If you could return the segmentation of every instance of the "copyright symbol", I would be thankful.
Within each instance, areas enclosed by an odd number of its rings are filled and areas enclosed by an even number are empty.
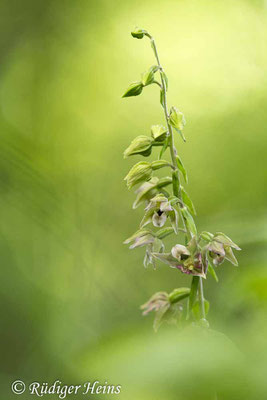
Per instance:
[[[17,380],[12,383],[11,388],[12,392],[16,394],[20,394],[24,393],[25,389],[25,384],[24,382],[20,380]]]

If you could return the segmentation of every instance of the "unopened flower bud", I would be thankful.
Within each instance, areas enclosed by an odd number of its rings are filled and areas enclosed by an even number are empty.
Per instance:
[[[143,84],[140,82],[135,82],[131,84],[130,85],[126,91],[123,95],[122,97],[130,97],[140,95],[143,89]]]
[[[147,32],[146,30],[141,29],[137,27],[131,32],[131,34],[134,38],[141,39],[142,39]]]
[[[132,155],[139,154],[143,155],[144,156],[149,156],[151,153],[153,139],[147,136],[141,135],[135,138],[124,152],[124,158],[126,158]]]
[[[151,177],[152,171],[151,163],[147,162],[139,162],[133,166],[127,175],[127,176],[123,179],[127,181],[127,185],[129,189],[131,188],[139,182],[148,180]]]

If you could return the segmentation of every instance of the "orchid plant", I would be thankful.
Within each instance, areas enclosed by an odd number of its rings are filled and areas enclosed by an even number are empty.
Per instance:
[[[194,219],[196,214],[195,208],[191,199],[181,182],[187,183],[188,179],[185,167],[175,145],[176,133],[181,137],[182,141],[186,141],[183,131],[186,123],[183,113],[177,108],[173,106],[169,109],[167,103],[168,79],[166,74],[161,65],[154,38],[145,30],[137,28],[130,34],[135,38],[140,39],[147,37],[150,41],[156,61],[147,71],[142,74],[140,81],[132,83],[122,97],[130,97],[140,95],[146,87],[155,84],[159,87],[160,95],[160,101],[164,114],[166,126],[156,125],[151,126],[151,136],[141,135],[136,137],[124,152],[124,158],[137,155],[149,157],[156,146],[160,148],[157,159],[151,162],[145,161],[140,161],[131,168],[125,179],[129,189],[137,185],[136,198],[133,205],[134,209],[145,203],[145,211],[138,230],[123,243],[130,244],[130,249],[145,247],[144,266],[151,264],[156,268],[156,262],[159,261],[192,277],[190,289],[185,287],[174,289],[171,293],[163,292],[156,293],[142,307],[144,315],[152,311],[156,313],[154,323],[155,331],[165,321],[187,320],[196,322],[203,326],[208,326],[207,315],[210,303],[204,298],[203,279],[207,278],[208,273],[218,282],[215,267],[220,265],[226,260],[237,266],[237,261],[232,249],[241,250],[228,236],[221,232],[212,233],[205,231],[198,233]],[[178,235],[175,243],[169,252],[165,250],[164,239],[171,234]],[[169,176],[160,178],[155,175],[155,171],[165,168],[172,172]],[[170,162],[164,158],[168,150],[170,154]],[[184,244],[180,243],[183,237]]]

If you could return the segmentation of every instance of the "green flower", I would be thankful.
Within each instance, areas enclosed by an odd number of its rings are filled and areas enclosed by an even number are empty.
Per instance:
[[[157,311],[170,305],[168,293],[164,292],[157,292],[144,304],[140,307],[143,311],[143,315],[147,315],[149,312],[153,311]]]
[[[227,236],[223,233],[221,232],[217,232],[213,237],[211,242],[207,245],[207,249],[214,265],[218,265],[222,264],[224,260],[227,260],[237,267],[238,263],[238,262],[234,254],[232,249],[239,250],[241,250],[239,246],[238,246]]]
[[[169,294],[165,292],[158,292],[153,295],[146,303],[141,306],[141,310],[143,310],[143,315],[146,315],[151,312],[155,312],[154,328],[156,332],[164,320],[169,323],[177,323],[177,320],[181,319],[183,308],[180,302],[189,296],[190,292],[190,288],[179,288],[175,289]]]
[[[130,249],[133,249],[139,247],[145,246],[154,242],[155,238],[150,230],[143,230],[141,229],[136,232],[130,237],[124,241],[124,245],[125,244],[133,243],[130,245]]]
[[[171,107],[169,121],[170,119],[170,123],[174,128],[181,136],[184,142],[186,141],[182,131],[183,130],[186,123],[185,117],[184,117],[183,113],[179,111],[176,107]]]
[[[154,125],[152,126],[151,127],[151,135],[154,140],[158,142],[162,142],[166,139],[167,133],[167,131],[165,127],[161,125]]]
[[[170,113],[170,122],[171,124],[176,130],[181,131],[182,131],[186,123],[185,117],[184,117],[183,113],[179,111],[176,107],[172,107]]]
[[[171,177],[165,177],[160,179],[156,177],[152,177],[149,181],[145,182],[137,189],[135,193],[137,194],[136,200],[134,201],[133,208],[136,209],[142,202],[147,201],[145,202],[150,201],[151,198],[164,187],[172,183],[172,181]]]
[[[164,226],[169,216],[171,224],[176,233],[178,233],[178,222],[179,216],[177,211],[170,203],[167,197],[162,194],[158,194],[151,199],[148,205],[145,209],[146,212],[141,222],[140,227],[144,226],[151,222],[152,222],[155,227],[160,227]]]
[[[170,253],[153,253],[153,256],[173,268],[179,269],[182,273],[204,277],[206,277],[206,269],[203,264],[201,250],[197,243],[197,238],[193,237],[187,246],[177,244],[172,248]]]

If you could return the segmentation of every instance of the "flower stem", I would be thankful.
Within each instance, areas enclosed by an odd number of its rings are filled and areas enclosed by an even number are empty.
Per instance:
[[[169,121],[169,115],[167,101],[167,92],[166,83],[163,74],[163,69],[160,62],[159,56],[155,42],[154,38],[149,34],[147,32],[147,36],[151,39],[151,44],[158,66],[160,72],[161,82],[161,89],[163,93],[163,99],[164,97],[163,105],[164,113],[167,126],[167,133],[170,139],[170,153],[173,166],[172,180],[173,188],[173,194],[181,200],[181,189],[179,172],[176,159],[177,153],[174,142],[174,137],[173,133],[172,128]],[[186,230],[187,236],[187,241],[189,241],[192,237],[191,233],[188,229],[183,216],[182,216],[180,212],[180,216],[183,222],[183,224]]]
[[[174,142],[174,137],[173,133],[172,128],[169,121],[169,115],[167,101],[167,92],[166,83],[164,77],[164,72],[160,62],[159,56],[156,45],[154,39],[149,33],[145,34],[150,38],[152,47],[158,66],[160,74],[161,82],[161,89],[163,93],[163,106],[165,118],[167,126],[167,133],[170,139],[170,152],[173,168],[172,178],[173,188],[173,194],[181,200],[181,186],[180,181],[179,172],[176,159],[177,153]],[[205,312],[204,295],[202,278],[198,277],[199,282],[198,287],[199,300],[201,312],[201,317],[205,319],[206,315]],[[188,242],[192,237],[192,233],[188,230],[183,215],[182,217],[183,223],[186,229],[187,237]]]
[[[204,297],[203,282],[202,277],[199,277],[199,298],[201,313],[201,317],[204,319],[206,319],[205,305],[204,300],[205,302]]]
[[[149,37],[151,41],[151,45],[155,55],[159,69],[160,73],[161,83],[161,89],[163,93],[164,102],[164,113],[167,126],[168,134],[170,138],[170,152],[174,171],[173,174],[174,179],[173,180],[173,192],[176,197],[181,198],[181,190],[180,185],[179,172],[177,166],[176,158],[177,152],[174,143],[174,139],[173,135],[172,128],[169,122],[169,116],[167,102],[167,92],[166,83],[163,76],[163,69],[161,65],[156,45],[153,37],[149,35]]]

